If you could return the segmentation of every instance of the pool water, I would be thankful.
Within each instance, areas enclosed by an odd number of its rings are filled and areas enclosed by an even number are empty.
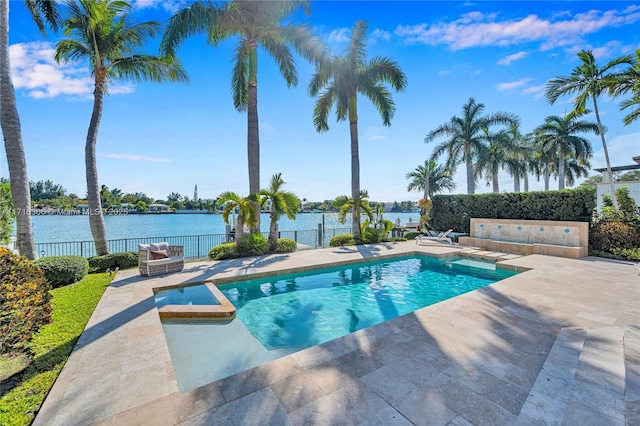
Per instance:
[[[160,290],[156,291],[154,296],[155,302],[158,308],[168,305],[219,305],[218,301],[207,287],[205,283],[197,285]]]
[[[359,330],[513,276],[516,272],[496,268],[495,264],[460,258],[437,259],[424,256],[413,256],[360,263],[352,265],[239,282],[217,286],[236,308],[236,319],[227,324],[197,321],[162,321],[179,388],[183,392],[226,377],[311,346],[317,345]]]
[[[237,309],[236,315],[267,350],[286,348],[303,349],[397,317],[514,275],[512,271],[496,269],[495,265],[466,259],[452,258],[443,261],[434,258],[413,256],[391,260],[384,260],[303,273],[240,282],[219,286],[220,290]]]

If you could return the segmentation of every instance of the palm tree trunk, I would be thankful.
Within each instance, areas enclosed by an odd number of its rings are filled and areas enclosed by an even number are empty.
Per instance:
[[[565,185],[565,157],[564,152],[560,151],[558,159],[558,189],[560,190],[564,189]]]
[[[545,191],[549,191],[550,179],[550,175],[549,166],[547,163],[544,168],[544,183]]]
[[[473,164],[471,156],[471,151],[470,153],[471,148],[470,144],[465,144],[465,156],[466,160],[467,180],[468,194],[475,194],[475,181],[474,177]]]
[[[524,192],[529,192],[529,184],[528,175],[526,172],[523,177],[524,181]]]
[[[257,45],[252,41],[249,54],[249,74],[247,96],[247,111],[248,125],[247,142],[248,158],[249,194],[256,194],[260,192],[260,154],[259,131],[258,113],[257,106],[258,101],[257,96]],[[251,232],[254,233],[260,232],[260,207],[258,203],[252,203],[258,219],[257,223],[251,227]]]
[[[430,163],[426,169],[426,170],[424,182],[424,192],[423,197],[425,201],[429,199],[430,181],[430,174],[431,170]]]
[[[85,152],[87,191],[89,210],[89,221],[97,255],[104,255],[109,254],[109,250],[106,237],[106,232],[102,210],[99,184],[97,171],[96,152],[97,136],[102,113],[105,78],[105,74],[103,70],[96,70],[96,78],[94,93],[94,104],[86,141]]]
[[[520,179],[517,175],[515,178],[514,176],[514,192],[516,192],[516,193],[520,192]]]
[[[354,202],[352,228],[353,226],[353,234],[356,241],[360,239],[361,235],[360,222],[360,207],[355,202],[355,200],[359,198],[360,189],[359,168],[359,152],[358,139],[357,116],[357,101],[356,94],[354,93],[350,96],[349,107],[350,130],[351,148],[351,169],[352,191],[352,199]]]
[[[492,177],[493,179],[493,192],[495,193],[499,193],[499,185],[498,174],[494,172]]]
[[[271,218],[270,224],[269,241],[270,252],[275,252],[277,243],[278,236],[277,233],[277,220],[276,220],[274,215],[272,213]]]
[[[619,211],[619,207],[617,199],[611,166],[609,157],[608,150],[605,139],[604,132],[601,122],[598,108],[596,100],[596,96],[593,96],[594,109],[597,121],[598,128],[603,146],[604,153],[606,161],[607,171],[607,176],[609,181],[611,194],[612,203],[616,211]]]
[[[236,222],[236,229],[234,237],[235,238],[236,246],[237,249],[240,249],[241,243],[242,238],[244,233],[244,223],[243,218],[241,214],[238,214]]]
[[[4,138],[11,190],[11,195],[16,221],[16,231],[18,251],[22,255],[30,259],[36,259],[37,255],[30,216],[30,190],[23,144],[21,134],[20,120],[16,105],[15,94],[11,76],[9,52],[9,0],[0,0],[0,124]]]

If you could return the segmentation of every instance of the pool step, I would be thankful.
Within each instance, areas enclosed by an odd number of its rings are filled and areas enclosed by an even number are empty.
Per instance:
[[[472,259],[482,260],[496,262],[515,259],[522,257],[521,255],[517,255],[505,253],[484,250],[472,248],[464,248],[459,254],[460,256],[465,257]]]
[[[632,415],[633,408],[626,409],[635,402],[624,399],[627,386],[637,391],[631,397],[638,401],[637,385],[632,386],[631,383],[637,383],[638,377],[624,372],[629,366],[637,372],[638,363],[625,363],[625,333],[632,341],[634,330],[617,326],[604,326],[600,327],[568,327],[562,328],[520,412],[517,425],[603,424],[612,425],[638,424],[625,417],[627,412]],[[628,356],[638,361],[638,351],[630,347]]]

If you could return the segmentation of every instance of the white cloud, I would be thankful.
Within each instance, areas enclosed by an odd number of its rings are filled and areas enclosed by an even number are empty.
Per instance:
[[[544,85],[539,85],[527,87],[522,90],[522,94],[529,95],[534,95],[534,99],[539,99],[543,97],[544,95],[546,86],[543,84]]]
[[[521,59],[525,57],[528,53],[525,51],[521,51],[507,56],[499,60],[498,60],[497,64],[500,65],[509,65],[513,62]]]
[[[372,135],[370,139],[375,140],[381,140],[386,139],[386,136],[380,135],[374,135],[373,137]]]
[[[632,157],[640,155],[640,151],[638,133],[634,133],[624,134],[607,140],[607,145],[610,161],[612,167],[619,166],[630,165],[634,164]],[[604,152],[599,136],[596,141],[593,141],[594,156],[591,160],[592,169],[601,168],[606,168],[606,161],[604,156]]]
[[[89,69],[83,66],[72,64],[58,64],[54,58],[55,49],[53,44],[48,42],[30,42],[10,45],[11,69],[14,88],[26,90],[28,96],[38,99],[65,96],[78,99],[92,99],[94,82]],[[116,84],[109,87],[109,94],[126,94],[135,91],[135,84]]]
[[[451,22],[441,22],[430,25],[424,23],[413,25],[399,25],[394,32],[398,36],[403,37],[407,43],[415,44],[446,45],[455,50],[481,46],[496,45],[505,46],[528,42],[541,42],[543,50],[577,43],[584,36],[608,27],[618,27],[633,24],[640,20],[640,7],[634,5],[620,11],[616,10],[600,11],[596,10],[572,15],[561,14],[548,19],[532,14],[522,18],[507,20],[498,20],[496,14],[484,14],[480,12],[473,12],[463,15],[458,19]]]
[[[376,29],[371,32],[371,34],[370,38],[373,40],[377,39],[381,39],[386,41],[390,40],[391,36],[391,33],[387,31],[380,29]]]
[[[180,9],[181,3],[180,1],[172,0],[135,0],[131,3],[134,8],[138,9],[151,8],[161,8],[172,13],[176,12]]]
[[[516,89],[522,87],[523,85],[532,80],[529,78],[522,78],[520,79],[512,82],[500,83],[496,85],[497,90],[502,91],[504,91]]]
[[[126,154],[111,153],[107,154],[99,154],[107,158],[116,159],[121,159],[131,161],[136,161],[157,162],[169,162],[172,160],[168,158],[155,157],[145,156],[147,155]]]
[[[351,40],[349,35],[351,31],[349,28],[342,28],[336,29],[331,31],[328,37],[328,43],[347,43]]]

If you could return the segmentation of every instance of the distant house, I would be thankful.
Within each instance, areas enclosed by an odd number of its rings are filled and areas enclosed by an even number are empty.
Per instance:
[[[89,209],[89,208],[88,204],[78,204],[75,209],[83,214],[87,214]]]
[[[602,211],[603,205],[603,195],[611,195],[610,185],[606,171],[606,168],[593,169],[598,172],[602,173],[603,177],[603,181],[597,185],[597,209]],[[629,196],[635,200],[636,204],[640,206],[640,181],[618,181],[613,183],[616,191],[620,188],[627,187],[629,191]],[[635,170],[640,170],[640,156],[633,157],[633,159],[637,164],[632,165],[611,167],[612,173]]]
[[[122,203],[120,207],[120,210],[125,211],[137,210],[135,204],[127,203]]]
[[[151,212],[166,212],[170,211],[170,206],[165,204],[150,204],[148,207],[148,211]]]

